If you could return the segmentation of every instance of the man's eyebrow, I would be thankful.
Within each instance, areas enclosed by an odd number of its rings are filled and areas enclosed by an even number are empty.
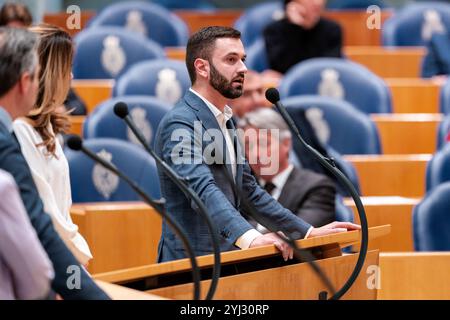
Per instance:
[[[225,57],[227,57],[231,55],[235,56],[239,56],[241,55],[237,52],[230,52],[226,54]],[[246,59],[247,58],[247,54],[244,54],[242,58],[242,59]]]

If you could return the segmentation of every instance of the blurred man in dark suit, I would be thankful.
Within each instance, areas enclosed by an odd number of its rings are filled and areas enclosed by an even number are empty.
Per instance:
[[[262,108],[245,114],[239,123],[239,127],[244,129],[245,149],[247,158],[254,173],[258,178],[261,185],[270,194],[283,206],[291,211],[301,218],[315,227],[323,226],[335,220],[335,198],[336,192],[334,183],[326,176],[308,170],[295,167],[289,160],[289,155],[292,146],[291,133],[281,116],[272,109]],[[274,152],[279,157],[273,157]]]
[[[18,186],[22,200],[31,222],[45,251],[52,262],[55,273],[55,277],[52,283],[52,289],[64,299],[108,299],[107,295],[96,285],[63,242],[55,230],[50,216],[44,210],[42,202],[32,178],[30,170],[21,152],[20,147],[15,136],[12,132],[12,121],[18,117],[26,115],[34,105],[38,94],[39,82],[38,76],[40,68],[36,49],[37,39],[35,35],[28,31],[18,28],[0,27],[0,168],[10,173]]]
[[[283,74],[294,65],[298,63],[311,58],[326,57],[342,57],[342,34],[341,27],[336,23],[321,16],[325,4],[325,0],[285,0],[285,18],[281,20],[271,23],[264,31],[264,36],[269,64],[270,68]]]

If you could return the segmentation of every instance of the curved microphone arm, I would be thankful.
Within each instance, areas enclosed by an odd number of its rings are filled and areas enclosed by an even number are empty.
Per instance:
[[[170,215],[165,212],[164,205],[164,200],[155,201],[151,198],[133,181],[127,176],[121,172],[111,164],[95,154],[90,150],[84,147],[82,140],[78,135],[71,135],[67,140],[67,144],[69,148],[75,151],[80,151],[90,158],[115,174],[125,181],[144,201],[155,209],[162,218],[167,220],[169,224],[182,241],[188,254],[192,267],[192,271],[194,286],[194,290],[193,294],[194,300],[200,300],[201,291],[200,282],[200,272],[193,249],[185,233],[182,228]]]
[[[128,114],[128,106],[123,102],[118,102],[114,107],[114,112],[118,117],[123,119],[145,149],[155,160],[161,167],[167,175],[182,191],[186,196],[194,201],[198,208],[198,212],[205,221],[209,230],[213,247],[214,261],[210,287],[205,300],[209,300],[213,299],[219,281],[221,269],[220,244],[218,234],[218,232],[212,222],[204,203],[188,184],[189,177],[182,178],[163,160],[159,157],[149,145],[142,134],[137,128],[135,124]]]
[[[266,92],[266,97],[270,102],[274,104],[292,131],[299,140],[313,156],[343,184],[349,191],[354,201],[357,208],[360,220],[362,233],[361,240],[361,244],[358,259],[354,269],[352,273],[346,282],[330,299],[334,300],[339,299],[350,289],[358,276],[364,264],[368,248],[368,223],[363,204],[357,191],[353,185],[349,180],[336,166],[333,159],[327,158],[325,157],[303,140],[293,120],[281,103],[278,90],[274,88],[269,88]]]

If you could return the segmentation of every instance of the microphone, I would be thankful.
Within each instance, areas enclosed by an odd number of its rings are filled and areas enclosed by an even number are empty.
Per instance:
[[[114,107],[114,112],[119,118],[123,119],[147,152],[151,155],[160,166],[166,175],[180,188],[187,198],[189,198],[194,201],[198,208],[198,212],[206,222],[211,238],[214,256],[214,263],[210,287],[207,295],[206,300],[212,299],[216,290],[220,276],[221,265],[220,250],[220,245],[218,233],[211,219],[203,202],[192,188],[188,185],[189,177],[183,178],[178,175],[165,161],[161,159],[147,143],[144,136],[134,123],[133,119],[129,116],[129,112],[127,104],[123,102],[117,102]]]
[[[278,90],[275,88],[268,88],[265,93],[266,99],[276,106],[277,109],[291,130],[308,151],[312,153],[319,162],[336,177],[349,192],[353,199],[357,208],[361,224],[362,237],[359,255],[355,268],[347,281],[338,292],[335,293],[330,299],[334,300],[342,297],[351,287],[358,276],[363,266],[367,254],[368,244],[368,226],[367,219],[363,205],[359,195],[352,183],[349,180],[336,166],[333,159],[325,157],[312,147],[306,143],[300,134],[298,129],[290,115],[280,101],[280,96]]]
[[[164,204],[164,199],[157,201],[152,199],[133,181],[130,178],[120,171],[110,163],[106,161],[90,150],[83,146],[83,141],[78,135],[70,135],[67,140],[67,146],[74,151],[80,151],[90,158],[115,174],[125,181],[145,202],[153,207],[160,215],[164,219],[166,219],[169,224],[182,241],[189,256],[191,262],[194,286],[194,300],[200,300],[200,271],[192,247],[181,226],[169,215],[165,213]]]

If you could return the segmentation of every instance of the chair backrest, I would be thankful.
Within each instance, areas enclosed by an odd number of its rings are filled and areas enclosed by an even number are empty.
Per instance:
[[[298,111],[304,109],[308,109],[306,115],[322,140],[326,140],[326,144],[330,146],[342,154],[380,154],[381,150],[380,141],[377,129],[370,117],[354,108],[350,103],[343,101],[325,97],[306,95],[308,96],[295,96],[283,100],[283,103],[295,121]]]
[[[358,9],[363,9],[363,10],[367,9],[370,5],[375,5],[382,9],[387,8],[388,6],[385,1],[381,0],[330,0],[332,1],[327,1],[327,9],[337,10]]]
[[[242,32],[241,39],[245,46],[249,46],[256,40],[261,37],[266,26],[275,21],[282,19],[284,15],[283,1],[269,1],[271,2],[266,2],[255,5],[247,9],[239,18],[235,23],[233,27]]]
[[[163,58],[166,54],[160,45],[138,34],[131,33],[122,28],[116,27],[96,27],[86,29],[77,34],[74,40],[76,47],[74,59],[73,72],[75,79],[106,79],[115,78],[123,74],[132,64],[145,60]]]
[[[440,108],[440,112],[446,114],[446,115],[450,114],[450,80],[447,80],[440,90],[440,102],[439,100]]]
[[[423,46],[430,40],[433,33],[442,33],[450,31],[450,5],[447,3],[429,1],[425,1],[420,3],[411,3],[395,13],[391,18],[387,19],[383,25],[382,32],[382,41],[384,46]]]
[[[423,200],[414,208],[413,213],[414,246],[416,251],[449,251],[450,249],[450,192],[450,183],[448,182],[440,185],[427,194]]]
[[[447,144],[450,132],[450,115],[446,115],[443,119],[443,121],[439,124],[438,128],[437,137],[437,150],[441,149]]]
[[[207,10],[212,10],[216,8],[211,2],[212,1],[204,0],[187,1],[185,0],[152,0],[152,3],[154,3],[162,6],[166,8],[171,10],[176,9],[186,9]]]
[[[446,144],[442,149],[438,151],[433,155],[432,159],[428,162],[426,172],[426,189],[427,191],[431,190],[441,184],[445,182],[450,181],[450,144]]]
[[[392,109],[391,104],[391,95],[387,86],[383,80],[363,66],[345,59],[333,58],[315,58],[301,62],[294,66],[286,73],[281,82],[279,88],[280,94],[282,98],[298,95],[320,95],[348,101],[359,110],[366,113],[390,113]]]
[[[191,85],[191,83],[185,63],[178,61],[166,59],[159,59],[155,60],[138,63],[133,66],[117,80],[113,90],[113,96],[136,95],[147,95],[154,96],[167,103],[174,104],[180,100]]]
[[[165,8],[157,4],[148,2],[134,1],[125,1],[110,5],[105,8],[89,22],[89,28],[95,28],[101,26],[114,26],[126,28],[129,31],[139,33],[156,42],[164,47],[169,46],[185,46],[189,35],[188,27],[183,20]]]
[[[89,115],[84,122],[83,131],[84,137],[88,139],[97,138],[113,138],[131,142],[139,146],[142,146],[129,128],[125,122],[114,114],[114,108],[115,104],[121,101],[127,104],[129,109],[129,114],[152,147],[154,140],[158,125],[166,113],[171,109],[171,105],[163,102],[153,97],[147,96],[125,96],[110,99],[104,102],[95,108],[94,112]]]
[[[96,163],[82,153],[66,149],[65,153],[69,163],[72,195],[73,202],[129,201],[134,201],[141,200],[139,196],[123,181],[118,177],[106,169]],[[156,166],[154,160],[143,149],[124,141],[113,139],[92,139],[84,141],[84,146],[113,164],[124,173],[139,186],[150,196],[155,199],[160,199],[159,181]]]
[[[270,69],[269,66],[266,49],[264,39],[261,37],[256,40],[248,47],[246,51],[247,55],[246,61],[245,63],[248,69],[257,71],[258,72],[262,72],[268,69]]]
[[[357,172],[354,166],[351,162],[345,160],[337,151],[330,147],[328,147],[327,152],[330,158],[333,158],[336,165],[343,174],[348,178],[355,188],[359,195],[362,195],[361,190],[359,179]],[[341,183],[334,177],[335,182],[336,180],[337,192],[344,197],[351,197],[349,190],[347,190],[346,186]],[[332,173],[327,175],[332,176]]]

